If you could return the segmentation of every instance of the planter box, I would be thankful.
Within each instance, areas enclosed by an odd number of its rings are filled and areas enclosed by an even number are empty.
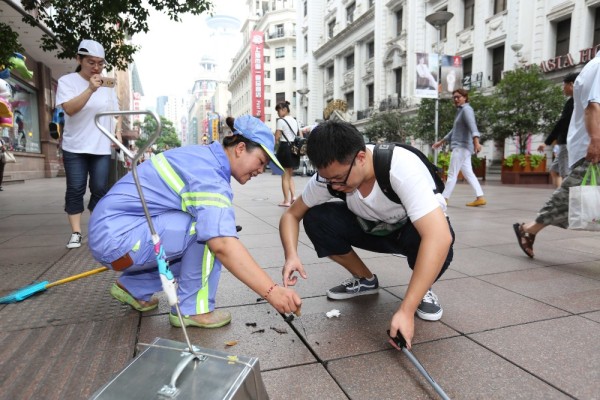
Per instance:
[[[546,159],[543,159],[537,167],[532,168],[529,163],[529,156],[526,156],[526,165],[522,167],[516,159],[511,167],[506,166],[502,162],[501,177],[501,182],[504,184],[547,184],[551,183],[551,178],[549,172],[546,171]]]

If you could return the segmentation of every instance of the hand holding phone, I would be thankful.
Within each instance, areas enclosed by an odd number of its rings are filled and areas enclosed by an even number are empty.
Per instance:
[[[99,86],[103,87],[114,88],[116,85],[116,79],[114,78],[106,77],[102,77],[101,80],[101,85]]]

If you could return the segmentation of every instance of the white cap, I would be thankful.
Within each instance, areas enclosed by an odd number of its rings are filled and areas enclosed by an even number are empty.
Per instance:
[[[101,44],[95,41],[91,40],[82,40],[78,48],[77,54],[98,57],[104,59],[105,55],[104,49]]]

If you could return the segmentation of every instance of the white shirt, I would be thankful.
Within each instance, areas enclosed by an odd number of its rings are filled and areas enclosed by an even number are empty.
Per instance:
[[[296,119],[288,115],[283,118],[277,119],[276,126],[276,130],[280,130],[285,136],[289,142],[293,142],[299,129],[298,123]],[[285,142],[286,140],[284,137],[279,140]],[[290,129],[290,125],[292,129],[296,129],[292,132]],[[283,120],[284,118],[287,122],[287,124]]]
[[[572,167],[576,162],[585,157],[590,142],[590,138],[585,126],[585,110],[590,102],[600,103],[600,52],[598,52],[593,60],[588,62],[579,74],[574,84],[573,94],[574,104],[574,108],[569,127],[567,138],[567,147],[569,162],[569,167]]]
[[[68,152],[102,155],[111,154],[111,141],[96,127],[94,119],[96,114],[101,112],[119,110],[117,97],[114,89],[100,86],[80,111],[70,117],[65,111],[65,124],[62,139],[62,148]],[[89,86],[89,82],[78,73],[72,73],[59,78],[56,96],[56,104],[61,105],[73,99],[85,91]],[[113,117],[103,117],[100,121],[103,127],[113,134],[114,128]]]
[[[392,224],[405,220],[407,217],[414,222],[439,207],[446,211],[446,204],[441,194],[434,194],[435,183],[423,162],[414,153],[400,147],[395,147],[391,165],[390,178],[391,186],[402,202],[401,205],[393,202],[383,193],[377,181],[371,192],[364,198],[357,189],[346,195],[346,202],[349,210],[356,215],[371,221],[381,221]],[[316,173],[308,182],[302,194],[302,200],[309,208],[326,202],[334,198],[328,191],[326,184],[316,182]],[[367,145],[368,151],[373,151],[374,145]]]

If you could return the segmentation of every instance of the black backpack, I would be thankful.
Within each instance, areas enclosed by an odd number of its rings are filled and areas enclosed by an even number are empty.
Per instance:
[[[440,169],[435,165],[419,150],[412,146],[400,143],[384,143],[375,145],[373,153],[373,161],[376,180],[385,195],[392,201],[401,205],[401,201],[391,186],[390,175],[391,163],[395,146],[398,146],[410,151],[419,157],[430,173],[435,183],[436,187],[433,193],[442,193],[445,187],[444,183],[440,176]],[[334,190],[331,185],[327,185],[328,189],[332,195],[345,201],[346,199],[346,193]]]

